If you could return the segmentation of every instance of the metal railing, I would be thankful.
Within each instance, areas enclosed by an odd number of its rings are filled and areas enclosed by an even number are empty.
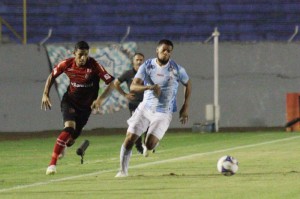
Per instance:
[[[26,0],[23,0],[23,37],[15,31],[15,29],[5,20],[0,16],[0,43],[4,42],[3,41],[3,39],[2,28],[4,24],[10,32],[12,32],[15,37],[23,44],[27,44],[27,4]]]
[[[3,25],[7,27],[8,31],[9,29],[17,39],[20,40],[21,43],[25,44],[24,41],[24,40],[21,35],[17,33],[9,23],[1,17],[0,18],[0,43],[4,42],[3,41],[2,28]]]

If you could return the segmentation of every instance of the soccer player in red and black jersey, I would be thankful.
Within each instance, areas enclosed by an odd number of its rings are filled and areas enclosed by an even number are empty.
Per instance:
[[[46,171],[46,175],[52,175],[56,173],[56,165],[58,157],[63,153],[66,146],[72,146],[86,124],[93,109],[98,109],[101,105],[103,101],[109,94],[113,88],[113,83],[114,77],[106,71],[102,65],[98,63],[95,59],[89,56],[89,47],[88,43],[84,41],[80,41],[76,45],[73,53],[75,57],[69,58],[60,62],[59,64],[55,66],[51,73],[48,77],[46,82],[42,98],[41,108],[46,110],[51,108],[51,102],[49,96],[50,89],[57,77],[63,73],[64,73],[69,77],[70,81],[68,88],[61,101],[61,110],[64,122],[64,128],[57,139],[53,151],[50,163]],[[105,83],[109,85],[102,94],[98,96],[99,84],[101,78]]]

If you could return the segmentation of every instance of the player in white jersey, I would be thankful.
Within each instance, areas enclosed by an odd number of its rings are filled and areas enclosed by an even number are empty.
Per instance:
[[[179,82],[183,84],[184,88],[184,102],[179,113],[179,117],[182,124],[185,124],[188,120],[189,101],[191,93],[191,82],[184,68],[170,59],[171,53],[173,49],[173,43],[169,40],[161,40],[158,44],[156,50],[157,57],[146,61],[140,67],[132,82],[130,89],[133,92],[144,92],[144,96],[143,100],[139,105],[135,112],[127,122],[128,126],[126,137],[121,147],[120,156],[120,170],[115,177],[124,177],[128,176],[129,161],[132,153],[132,147],[140,135],[148,129],[147,136],[145,142],[144,156],[148,156],[148,152],[154,149],[162,138],[167,130],[172,119],[172,113],[177,111],[176,102],[176,98]]]

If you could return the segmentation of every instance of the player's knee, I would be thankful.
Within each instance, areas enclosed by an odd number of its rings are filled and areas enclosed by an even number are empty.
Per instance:
[[[72,127],[66,127],[65,126],[64,131],[70,134],[72,138],[73,138],[73,137],[75,133],[75,129]]]
[[[72,127],[66,127],[65,126],[64,131],[69,133],[70,135],[70,137],[66,143],[66,145],[67,147],[71,147],[75,142],[75,140],[78,136],[75,129]]]
[[[75,141],[72,137],[67,141],[66,146],[68,147],[72,147],[70,146],[74,145]]]
[[[75,130],[75,131],[73,135],[72,137],[75,141],[81,134],[82,130],[84,126],[84,124],[77,124]]]
[[[156,144],[151,143],[147,142],[146,141],[145,145],[148,150],[153,150],[155,148]]]
[[[75,140],[80,136],[81,132],[82,131],[75,130],[73,135],[72,136],[73,140]]]
[[[127,133],[124,144],[125,144],[125,148],[127,149],[131,149],[135,143],[138,138],[138,136],[134,134],[130,133]]]
[[[155,148],[159,141],[159,139],[152,135],[149,135],[149,136],[146,141],[145,143],[145,147],[146,146],[148,150],[153,150]]]

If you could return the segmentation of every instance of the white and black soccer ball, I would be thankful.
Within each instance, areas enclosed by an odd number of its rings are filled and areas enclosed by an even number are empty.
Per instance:
[[[226,176],[231,176],[235,174],[238,170],[238,160],[231,156],[227,155],[220,158],[217,163],[217,168],[220,173]]]

